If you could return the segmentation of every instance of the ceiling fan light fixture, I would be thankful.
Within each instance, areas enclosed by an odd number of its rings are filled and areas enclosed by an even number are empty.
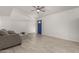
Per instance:
[[[36,9],[32,11],[36,11],[39,15],[40,12],[45,12],[45,10],[42,10],[46,7],[42,6],[32,6]]]
[[[35,10],[38,12],[40,12],[40,10]]]

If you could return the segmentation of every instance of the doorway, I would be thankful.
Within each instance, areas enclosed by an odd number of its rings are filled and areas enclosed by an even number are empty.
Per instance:
[[[37,23],[37,34],[42,34],[42,20],[38,20]]]

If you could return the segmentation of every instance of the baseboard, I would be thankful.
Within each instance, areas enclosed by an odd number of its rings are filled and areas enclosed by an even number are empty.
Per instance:
[[[72,40],[61,37],[56,36],[52,36],[43,34],[41,35],[52,38],[60,39],[69,41],[78,42],[79,44],[79,41],[75,40]]]

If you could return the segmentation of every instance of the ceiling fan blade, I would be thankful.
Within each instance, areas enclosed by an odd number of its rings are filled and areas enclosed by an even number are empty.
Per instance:
[[[40,6],[37,6],[38,9]]]
[[[41,9],[46,8],[43,6],[41,7],[39,8]]]
[[[36,8],[38,7],[34,6],[32,7]]]
[[[45,12],[45,10],[41,10],[39,11]]]

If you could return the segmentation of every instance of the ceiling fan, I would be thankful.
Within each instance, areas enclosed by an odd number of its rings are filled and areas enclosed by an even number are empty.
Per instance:
[[[42,6],[32,6],[36,9],[31,11],[36,11],[39,15],[40,10],[41,12],[45,12],[44,8],[46,7]]]

